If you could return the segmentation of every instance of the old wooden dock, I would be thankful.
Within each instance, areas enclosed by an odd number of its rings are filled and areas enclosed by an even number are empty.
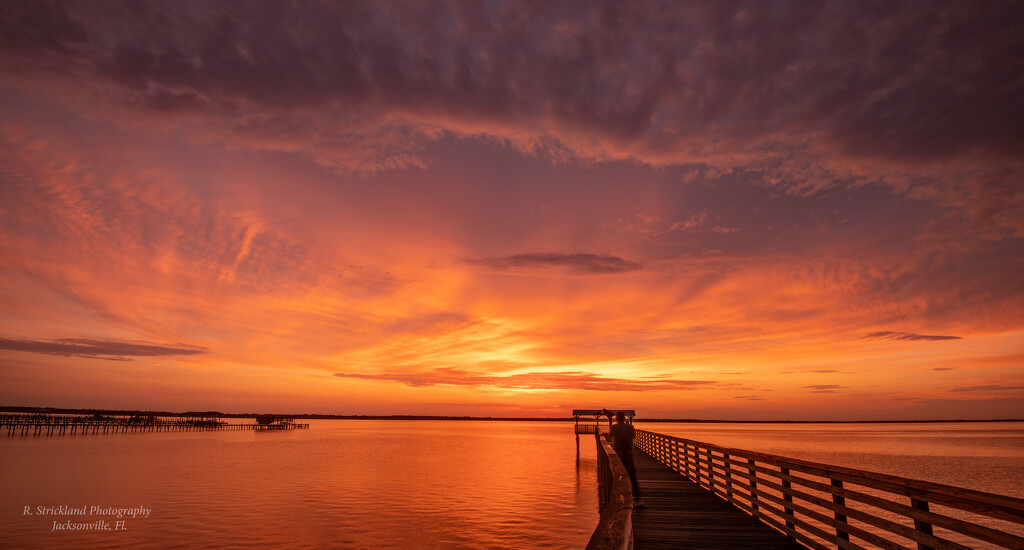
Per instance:
[[[4,432],[9,436],[37,436],[105,434],[141,432],[200,431],[278,430],[295,429],[309,429],[309,423],[297,423],[288,418],[281,418],[271,422],[231,423],[211,417],[199,416],[176,418],[161,418],[143,415],[78,415],[56,414],[0,414],[0,432]]]

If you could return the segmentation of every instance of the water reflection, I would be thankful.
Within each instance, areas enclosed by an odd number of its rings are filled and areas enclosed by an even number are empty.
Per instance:
[[[12,438],[0,443],[0,465],[5,473],[5,490],[0,500],[7,544],[20,548],[48,548],[56,545],[81,548],[163,548],[201,544],[211,547],[482,548],[583,548],[597,522],[593,449],[582,443],[578,462],[571,423],[376,421],[318,421],[308,430],[289,432],[203,432],[124,434],[92,437]],[[93,502],[106,505],[144,505],[154,510],[150,519],[129,524],[130,530],[116,539],[101,533],[63,533],[58,541],[48,530],[47,518],[22,517],[15,513],[25,505]]]

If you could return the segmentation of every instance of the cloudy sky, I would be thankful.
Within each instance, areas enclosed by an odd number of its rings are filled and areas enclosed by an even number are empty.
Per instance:
[[[736,419],[1006,418],[1024,414],[1024,3],[1004,1],[927,2],[48,2],[0,2],[0,405],[390,414],[565,416],[572,407],[631,407],[645,416]]]

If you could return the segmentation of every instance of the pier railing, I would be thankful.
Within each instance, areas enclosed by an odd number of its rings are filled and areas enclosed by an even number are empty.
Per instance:
[[[857,550],[864,548],[958,550],[982,548],[1024,549],[1024,499],[751,451],[730,448],[637,429],[635,446],[710,491],[811,548]]]
[[[598,479],[601,514],[600,520],[587,546],[587,550],[631,550],[633,546],[632,527],[632,491],[628,473],[611,445],[598,434],[594,434],[597,443]]]

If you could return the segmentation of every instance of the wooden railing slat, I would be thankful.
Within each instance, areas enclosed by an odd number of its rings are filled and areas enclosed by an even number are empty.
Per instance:
[[[1024,548],[1024,538],[986,527],[926,510],[915,509],[910,506],[886,500],[876,496],[866,494],[845,488],[838,489],[815,481],[790,476],[787,479],[813,489],[850,499],[917,521],[921,521],[929,523],[935,527],[939,527],[1009,548]],[[780,491],[781,486],[776,485]]]
[[[849,524],[844,524],[843,529],[850,534],[873,544],[878,547],[890,550],[910,550],[909,548]],[[810,531],[813,526],[823,535],[828,535],[830,540],[843,548],[863,548],[847,539],[832,535],[804,521],[797,517],[797,526]],[[819,519],[823,524],[838,527],[831,518],[826,515],[811,510],[798,507],[797,511]],[[737,506],[760,519],[772,518],[772,516],[761,514],[742,502],[736,502]],[[775,512],[776,517],[782,517],[782,509],[769,505],[764,506]],[[776,498],[772,500],[782,501]]]
[[[915,542],[926,542],[936,545],[941,545],[944,541],[932,535],[919,533],[914,528],[872,515],[864,511],[850,508],[840,508],[827,500],[822,498],[796,491],[793,495],[827,510],[845,512],[849,517],[884,530]],[[814,517],[826,525],[844,529],[850,524],[837,524],[834,519],[822,513],[795,503],[790,505],[795,512]],[[776,495],[766,493],[761,495],[763,499],[783,504],[785,500]],[[953,542],[941,547],[959,550],[971,550],[967,547]],[[796,520],[798,525],[802,522],[797,515]],[[780,487],[776,484],[768,483],[769,486]],[[1018,546],[1006,546],[1011,549]]]
[[[984,541],[1010,548],[1024,548],[1024,538],[926,510],[916,509],[906,505],[885,500],[879,497],[862,493],[856,491],[790,475],[785,475],[762,468],[756,468],[766,475],[789,481],[793,484],[799,484],[815,490],[832,494],[834,503],[836,498],[847,498],[873,506],[898,515],[963,534]],[[773,484],[763,477],[766,485],[780,491],[784,491],[784,486]],[[749,479],[749,474],[738,469],[732,475]],[[833,508],[826,503],[822,505],[840,514],[842,509]],[[734,478],[733,485],[747,487]],[[734,462],[738,467],[742,463]],[[744,464],[744,468],[750,467]]]

